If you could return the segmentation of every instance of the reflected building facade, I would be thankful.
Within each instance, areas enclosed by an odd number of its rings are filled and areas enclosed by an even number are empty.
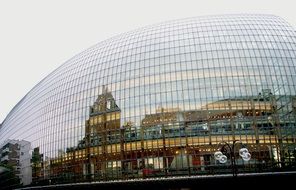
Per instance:
[[[86,181],[106,181],[120,179],[126,179],[198,175],[218,175],[232,172],[229,161],[222,165],[214,159],[213,154],[223,142],[232,142],[238,139],[242,144],[234,148],[236,152],[242,145],[247,147],[252,156],[248,163],[237,157],[236,162],[239,173],[295,170],[296,142],[296,36],[294,28],[278,16],[266,15],[250,15],[246,14],[199,17],[166,22],[146,27],[116,36],[92,47],[69,60],[39,83],[19,102],[2,123],[0,139],[19,139],[31,142],[32,184],[81,182]]]

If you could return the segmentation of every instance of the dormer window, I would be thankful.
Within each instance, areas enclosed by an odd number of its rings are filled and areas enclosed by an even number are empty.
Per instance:
[[[107,109],[111,109],[111,101],[109,99],[107,102],[106,108],[107,106]]]

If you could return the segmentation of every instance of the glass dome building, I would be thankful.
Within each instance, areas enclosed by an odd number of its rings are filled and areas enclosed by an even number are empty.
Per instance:
[[[295,170],[296,162],[296,33],[294,28],[281,18],[271,15],[240,14],[198,17],[171,21],[145,27],[122,34],[101,42],[73,57],[50,74],[35,86],[11,111],[2,123],[0,130],[0,141],[1,163],[9,165],[17,164],[22,184],[61,183],[126,179],[197,175],[217,175],[230,173],[263,172],[282,170]],[[240,148],[246,148],[251,157],[248,161],[239,156]],[[18,152],[19,163],[11,163],[12,151]],[[228,159],[222,163],[215,156],[218,151]],[[24,180],[21,176],[28,176]]]

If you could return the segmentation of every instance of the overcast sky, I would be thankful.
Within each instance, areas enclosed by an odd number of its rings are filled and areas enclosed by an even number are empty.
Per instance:
[[[109,0],[82,0],[78,1],[72,0],[0,0],[0,115],[0,124],[12,108],[41,80],[61,64],[83,50],[101,41],[118,34],[144,26],[168,20],[190,17],[205,15],[221,14],[244,13],[261,13],[274,14],[282,17],[292,24],[296,25],[296,0],[181,0]]]

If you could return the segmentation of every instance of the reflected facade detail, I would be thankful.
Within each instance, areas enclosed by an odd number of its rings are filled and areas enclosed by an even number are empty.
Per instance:
[[[250,160],[239,159],[239,146],[233,147],[236,172],[241,173],[250,173],[284,171],[295,171],[296,167],[296,43],[295,29],[278,16],[266,15],[225,15],[192,18],[168,22],[146,27],[113,37],[90,48],[69,60],[39,83],[16,105],[3,122],[0,129],[0,141],[3,145],[1,151],[6,150],[7,139],[11,139],[28,142],[30,147],[27,169],[31,185],[136,179],[196,175],[214,175],[229,174],[234,172],[229,159],[222,164],[213,156],[223,141],[229,143],[238,141],[246,147],[251,156]],[[4,151],[1,158],[7,158]]]

